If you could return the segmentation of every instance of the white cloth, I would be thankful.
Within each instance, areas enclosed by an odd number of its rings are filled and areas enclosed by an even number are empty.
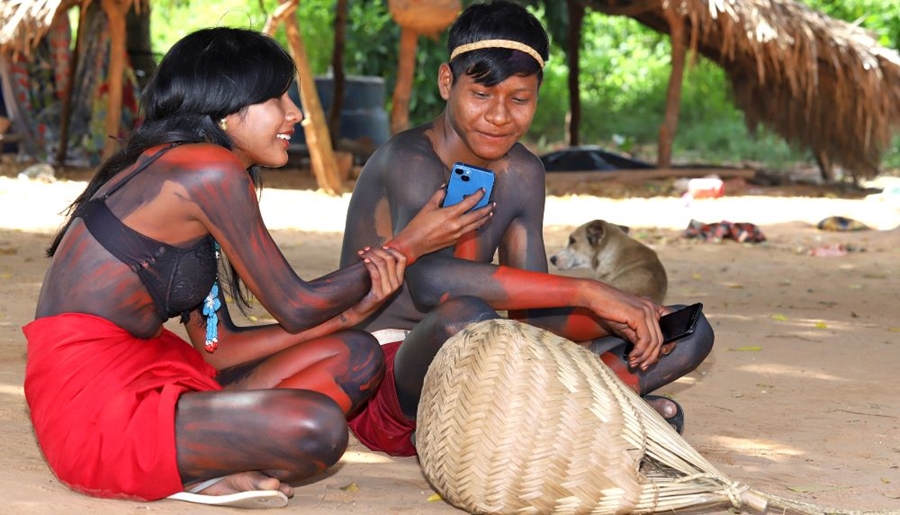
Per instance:
[[[380,345],[383,345],[399,341],[403,341],[410,331],[410,330],[386,328],[371,332],[372,335],[376,337]]]

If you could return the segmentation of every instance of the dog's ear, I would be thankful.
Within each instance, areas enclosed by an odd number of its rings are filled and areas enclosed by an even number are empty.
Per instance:
[[[595,220],[588,223],[586,227],[586,235],[589,245],[595,246],[603,237],[605,229],[605,222],[601,220]]]
[[[630,227],[616,224],[618,228],[622,230],[624,233],[628,234],[630,230]]]

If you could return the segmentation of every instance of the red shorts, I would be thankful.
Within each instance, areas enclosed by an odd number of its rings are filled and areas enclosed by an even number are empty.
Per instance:
[[[165,328],[158,338],[140,339],[105,319],[85,314],[63,314],[34,321],[22,328],[29,343],[24,390],[38,442],[49,465],[60,481],[75,490],[97,497],[156,500],[184,490],[176,459],[175,430],[175,405],[183,392],[222,390],[214,378],[216,372],[189,343]]]
[[[371,450],[380,451],[396,456],[416,456],[416,450],[411,441],[411,436],[416,428],[416,422],[408,420],[402,413],[397,396],[394,377],[394,358],[402,342],[398,341],[382,345],[386,365],[384,378],[375,393],[369,400],[362,410],[349,420],[349,427],[360,441]]]

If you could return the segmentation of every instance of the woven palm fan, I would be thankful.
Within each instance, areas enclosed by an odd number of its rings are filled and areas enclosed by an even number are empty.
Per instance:
[[[646,513],[726,503],[764,511],[769,504],[804,513],[824,513],[820,508],[754,491],[725,477],[676,433],[658,413],[617,378],[613,372],[589,351],[550,332],[509,320],[475,322],[446,342],[428,369],[418,410],[417,449],[425,475],[445,501],[474,514],[603,514]]]

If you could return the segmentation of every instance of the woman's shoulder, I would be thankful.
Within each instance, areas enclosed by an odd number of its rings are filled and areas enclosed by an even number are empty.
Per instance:
[[[235,168],[243,171],[243,167],[239,158],[231,150],[216,144],[204,142],[178,144],[166,152],[167,161],[176,164],[189,166],[195,168],[223,169],[228,170]]]
[[[192,176],[206,181],[234,177],[243,179],[248,177],[247,171],[236,154],[228,149],[212,143],[201,142],[180,144],[168,150],[159,160],[161,167],[166,173]]]
[[[235,191],[243,191],[252,186],[252,180],[238,157],[228,149],[211,143],[200,142],[179,144],[166,150],[152,166],[153,176],[157,179],[181,185],[188,192],[196,191],[207,192],[211,184],[217,184],[219,188]],[[166,145],[148,149],[144,156],[151,156],[160,149],[165,149]]]

